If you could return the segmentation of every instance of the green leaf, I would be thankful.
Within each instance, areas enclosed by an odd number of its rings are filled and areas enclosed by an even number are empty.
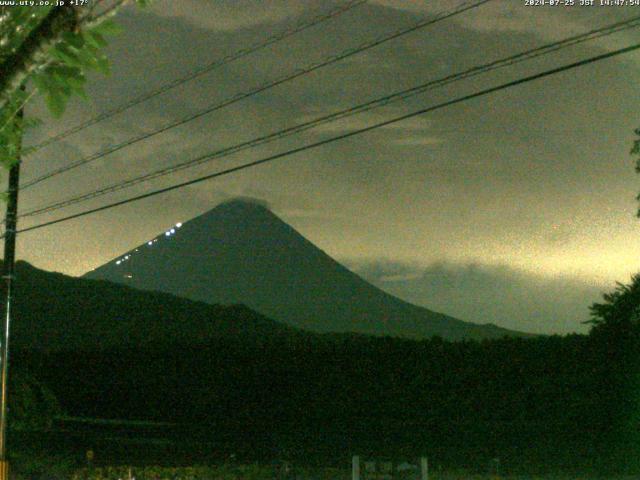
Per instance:
[[[79,65],[77,65],[84,68],[93,69],[97,69],[97,62],[96,55],[95,51],[91,50],[85,48],[85,49],[78,50],[77,54]]]
[[[66,32],[62,34],[62,39],[67,43],[73,47],[77,49],[81,49],[84,45],[85,41],[82,35],[78,33],[72,32]]]
[[[84,32],[84,36],[86,43],[93,46],[98,49],[103,48],[107,46],[107,42],[104,37],[104,36],[99,33],[95,31],[91,30],[91,31]]]
[[[82,66],[82,63],[77,53],[72,51],[69,47],[61,43],[60,43],[53,48],[52,48],[50,52],[53,57],[62,62],[68,65],[75,66]]]
[[[61,93],[63,96],[70,97],[73,91],[70,85],[67,80],[67,78],[59,75],[53,75],[53,79],[55,83],[55,93]]]
[[[108,59],[105,55],[101,55],[97,57],[97,70],[99,71],[105,75],[110,75],[111,71],[110,67],[110,63]]]
[[[41,125],[43,123],[41,119],[37,117],[29,116],[30,117],[26,117],[23,121],[23,129],[27,129],[34,128]],[[23,154],[27,155],[24,153],[27,149],[27,147],[23,146]]]
[[[118,24],[111,20],[107,20],[92,28],[92,31],[106,36],[111,35],[116,35],[122,32],[122,28]]]
[[[43,73],[32,76],[32,79],[35,85],[41,93],[45,96],[49,94],[51,90],[55,89],[54,84],[51,79],[50,74],[43,72]]]
[[[61,117],[64,112],[66,105],[68,97],[63,93],[59,91],[51,91],[46,97],[46,102],[49,109],[52,115],[57,118]]]
[[[67,77],[66,80],[72,91],[78,95],[85,100],[89,99],[84,89],[84,85],[86,82],[86,78],[82,74],[79,76],[75,76]]]

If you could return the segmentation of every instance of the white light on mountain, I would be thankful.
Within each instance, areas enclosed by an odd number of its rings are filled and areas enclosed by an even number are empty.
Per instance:
[[[167,237],[171,235],[171,233],[172,232],[169,231],[165,232],[165,236],[167,236]]]
[[[172,228],[170,231],[172,235],[173,234],[175,233],[175,229]]]
[[[148,245],[151,246],[153,242],[151,240],[150,242],[149,240]]]
[[[117,263],[115,264],[120,265],[121,264],[121,260],[119,260],[115,262]]]
[[[177,228],[180,228],[182,225],[182,223],[178,222],[176,225]]]

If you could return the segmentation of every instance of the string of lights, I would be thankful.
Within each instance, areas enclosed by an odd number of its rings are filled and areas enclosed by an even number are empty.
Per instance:
[[[184,76],[164,84],[155,89],[140,95],[119,106],[98,115],[87,121],[70,128],[31,147],[29,154],[61,140],[119,114],[131,108],[167,92],[204,75],[216,69],[252,54],[345,13],[367,2],[369,0],[351,0],[325,13],[317,15],[306,21],[297,24],[285,30],[262,41],[215,60],[195,70]]]
[[[32,209],[20,215],[20,218],[40,215],[124,189],[193,167],[302,132],[324,124],[333,122],[421,94],[446,85],[495,70],[507,67],[589,41],[640,26],[640,15],[555,42],[550,43],[441,78],[434,80],[363,103],[343,110],[319,117],[273,133],[219,150],[204,157],[200,157],[109,185],[87,193],[75,196],[50,204]]]
[[[399,116],[329,138],[292,149],[257,160],[182,182],[166,187],[94,208],[18,230],[17,233],[23,233],[36,230],[96,213],[189,186],[261,165],[341,140],[359,135],[421,115],[510,88],[564,72],[640,49],[640,42],[633,45],[595,56],[538,73],[482,90]]]
[[[146,242],[146,247],[151,247],[155,244],[163,237],[167,238],[176,235],[177,231],[181,228],[183,224],[180,221],[167,229],[164,233],[164,235],[158,235],[151,239]],[[138,252],[141,247],[137,247],[126,253],[116,260],[114,261],[115,265],[120,265],[128,261]]]
[[[210,106],[157,129],[132,138],[94,154],[53,170],[23,184],[19,187],[24,190],[43,181],[102,158],[119,150],[186,124],[211,113],[303,76],[325,67],[333,64],[418,30],[463,13],[469,10],[482,5],[492,0],[477,0],[473,2],[465,2],[453,9],[435,16],[424,19],[407,27],[398,30],[344,51],[326,59],[296,70],[249,91],[237,94],[219,103]]]

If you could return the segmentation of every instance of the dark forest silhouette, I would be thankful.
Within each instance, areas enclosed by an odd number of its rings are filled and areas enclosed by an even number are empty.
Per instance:
[[[19,272],[22,286],[16,304],[14,366],[28,371],[51,389],[68,415],[87,417],[145,419],[179,424],[176,442],[197,439],[244,458],[262,460],[285,457],[299,461],[331,462],[357,453],[408,458],[427,453],[435,465],[483,470],[491,458],[499,457],[505,471],[635,471],[638,448],[638,330],[637,307],[640,303],[640,277],[609,295],[594,310],[592,334],[452,342],[437,337],[422,341],[351,334],[309,334],[271,321],[243,307],[220,307],[186,301],[170,295],[144,292],[106,282],[79,279],[43,272],[21,263]],[[88,306],[98,299],[111,307],[86,309],[87,320],[71,319],[60,304]],[[102,349],[87,328],[115,334],[105,335]],[[65,324],[65,339],[50,336],[50,327]],[[49,290],[48,311],[34,296]],[[126,334],[134,324],[144,333],[162,332],[157,335]],[[174,322],[175,330],[167,329],[166,322]],[[192,330],[174,336],[182,327]]]

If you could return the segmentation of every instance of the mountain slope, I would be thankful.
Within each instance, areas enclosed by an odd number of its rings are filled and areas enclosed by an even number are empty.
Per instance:
[[[77,278],[40,270],[24,262],[18,262],[14,309],[14,320],[11,326],[12,346],[19,349],[28,348],[51,350],[79,350],[116,348],[152,348],[177,344],[199,345],[215,339],[251,338],[259,342],[282,338],[291,338],[307,335],[286,325],[270,320],[242,305],[224,306],[202,303],[159,292],[142,292],[129,287],[108,282]]]
[[[206,213],[157,237],[114,260],[86,274],[87,278],[109,280],[142,289],[168,292],[183,297],[210,303],[243,303],[269,317],[297,327],[318,332],[353,332],[414,338],[425,338],[437,335],[453,340],[465,338],[493,338],[516,333],[491,325],[472,324],[404,302],[376,288],[332,259],[262,205],[252,201],[234,200],[220,205]]]

